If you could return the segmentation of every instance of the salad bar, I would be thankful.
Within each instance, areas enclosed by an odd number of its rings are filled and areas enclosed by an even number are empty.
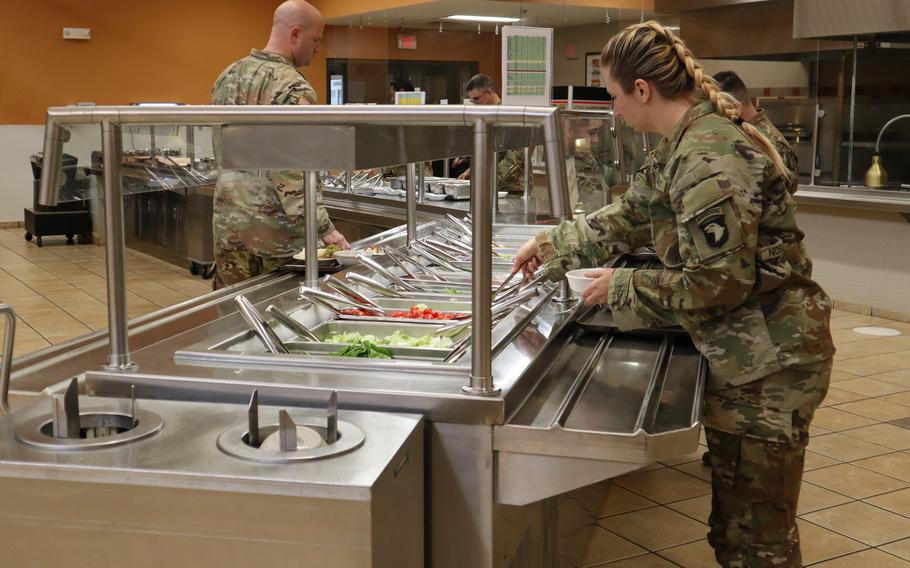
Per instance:
[[[0,495],[5,496],[6,534],[40,534],[49,539],[76,540],[81,530],[94,536],[86,541],[128,561],[142,549],[161,548],[173,554],[157,564],[188,565],[208,542],[256,541],[255,551],[291,551],[305,563],[338,566],[531,567],[556,565],[562,519],[553,504],[556,496],[696,449],[706,366],[686,335],[676,330],[617,331],[607,311],[586,309],[562,284],[511,275],[511,257],[541,226],[492,224],[492,201],[472,198],[473,214],[418,223],[412,214],[406,224],[355,243],[350,266],[320,277],[314,235],[304,256],[305,272],[275,272],[195,299],[127,325],[116,277],[122,266],[114,211],[108,229],[111,330],[48,349],[14,364],[13,386],[32,391],[32,403],[0,419]],[[247,135],[255,119],[342,124],[319,142],[337,135],[344,144],[326,144],[324,169],[375,165],[338,163],[343,148],[370,149],[384,136],[412,135],[382,148],[416,146],[414,161],[429,159],[426,133],[441,127],[447,143],[473,139],[476,176],[474,195],[484,195],[499,137],[490,135],[491,124],[524,131],[544,125],[555,217],[565,214],[565,176],[555,109],[493,108],[343,109],[263,107],[193,110],[169,113],[166,119],[237,121]],[[281,154],[280,128],[224,152],[224,159],[238,167],[312,167],[313,153]],[[79,121],[100,112],[108,120],[163,121],[161,109],[79,112],[63,109],[53,114]],[[135,511],[122,525],[104,524],[96,500],[107,494],[106,507]],[[46,527],[29,515],[29,493],[46,495]],[[185,547],[155,547],[152,535],[172,535],[184,528]],[[50,119],[45,153],[53,163],[55,140],[63,139]],[[86,522],[73,524],[78,512],[61,506],[73,494]],[[168,525],[167,509],[183,504],[182,517]],[[16,433],[24,433],[51,449],[36,449]],[[315,199],[307,200],[307,219],[315,221]],[[231,503],[219,514],[204,503]],[[310,174],[306,195],[315,194],[315,176]],[[252,522],[249,511],[261,511],[267,519]],[[445,151],[456,156],[471,153],[461,147]],[[315,512],[304,523],[300,510]],[[61,552],[45,564],[66,559]],[[623,262],[654,262],[653,257]]]

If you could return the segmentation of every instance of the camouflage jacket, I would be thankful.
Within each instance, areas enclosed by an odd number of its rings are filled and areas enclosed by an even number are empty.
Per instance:
[[[517,194],[523,193],[524,159],[524,155],[523,150],[507,150],[497,163],[497,191],[506,191],[510,193]]]
[[[222,249],[243,250],[255,255],[270,258],[291,256],[303,249],[305,234],[303,222],[304,174],[299,171],[259,171],[224,170],[219,175],[214,198],[213,230],[216,246]],[[215,83],[212,93],[212,105],[260,105],[269,104],[292,105],[316,102],[316,93],[304,77],[286,57],[254,49],[250,55],[234,63],[224,70]],[[317,211],[318,233],[321,237],[335,229],[321,200],[321,193]],[[215,133],[216,154],[220,153],[220,133]]]
[[[714,112],[708,100],[700,102],[689,110],[670,137],[663,139],[620,200],[592,214],[562,224],[536,238],[551,280],[561,278],[568,269],[597,266],[618,255],[652,243],[662,262],[662,270],[620,268],[615,271],[607,300],[621,329],[682,325],[708,360],[711,368],[710,390],[742,385],[788,367],[829,359],[835,352],[829,329],[830,299],[810,277],[811,267],[795,217],[795,206],[785,178],[734,124]]]
[[[760,131],[770,140],[777,150],[781,157],[785,165],[791,173],[792,182],[789,190],[792,195],[797,189],[798,185],[799,171],[798,156],[792,145],[788,142],[781,132],[777,129],[767,116],[764,109],[759,109],[757,114],[749,123],[756,127]]]

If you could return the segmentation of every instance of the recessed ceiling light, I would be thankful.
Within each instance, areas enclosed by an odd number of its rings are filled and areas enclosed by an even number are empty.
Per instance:
[[[453,15],[443,18],[445,20],[477,22],[500,23],[512,23],[521,21],[520,18],[509,17],[489,16],[467,15]]]

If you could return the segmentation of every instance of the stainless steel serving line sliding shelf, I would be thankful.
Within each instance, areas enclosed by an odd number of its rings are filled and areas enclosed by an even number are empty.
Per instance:
[[[423,435],[425,501],[417,506],[411,493],[398,494],[407,520],[414,505],[424,511],[425,558],[374,565],[490,568],[554,566],[559,555],[554,500],[558,495],[696,449],[706,367],[685,334],[671,329],[621,333],[612,325],[609,313],[580,306],[563,283],[508,278],[512,254],[542,226],[493,224],[494,150],[544,144],[552,214],[567,219],[566,165],[558,109],[513,107],[221,107],[50,109],[44,149],[49,165],[58,160],[66,123],[101,122],[107,155],[118,157],[121,124],[208,124],[222,127],[221,168],[306,170],[307,269],[304,274],[280,272],[264,275],[160,312],[127,327],[123,281],[122,210],[117,206],[106,209],[110,332],[107,366],[99,354],[105,343],[99,334],[54,347],[14,364],[13,387],[45,388],[59,409],[71,408],[75,388],[69,378],[79,376],[83,405],[134,405],[161,416],[163,427],[139,440],[87,454],[91,459],[55,458],[21,446],[16,426],[52,409],[48,400],[15,412],[0,423],[0,475],[14,491],[32,484],[37,471],[51,497],[71,489],[46,483],[71,471],[78,482],[90,468],[101,482],[125,473],[136,483],[113,495],[116,503],[134,507],[136,485],[171,487],[188,482],[220,499],[224,488],[272,496],[281,487],[317,488],[333,465],[368,457],[380,422],[424,417],[425,429],[413,425],[413,436]],[[316,170],[358,168],[423,161],[457,154],[473,156],[472,214],[417,223],[413,166],[408,167],[408,223],[353,244],[363,255],[354,265],[323,280],[317,275],[315,222]],[[294,424],[314,430],[321,405],[337,395],[339,418],[361,428],[367,441],[344,454],[308,463],[244,463],[257,437],[258,405],[273,407],[258,434],[276,436],[281,450],[294,450]],[[388,348],[390,360],[335,356],[343,346],[333,334],[357,332],[383,342],[403,331],[416,343]],[[105,169],[108,203],[120,203],[118,173]],[[392,316],[418,303],[439,313],[418,319]],[[300,434],[299,444],[333,439],[329,426]],[[368,460],[370,471],[385,471],[401,454]],[[53,203],[56,185],[48,174],[43,199]],[[41,417],[42,436],[64,428]],[[340,444],[358,441],[339,426]],[[365,536],[371,529],[360,523],[349,530]],[[170,464],[167,473],[152,466],[158,458]],[[223,478],[236,465],[243,479]],[[322,534],[314,522],[300,530]],[[445,337],[429,346],[415,340]],[[135,550],[117,543],[127,559]],[[72,519],[75,511],[54,511]]]

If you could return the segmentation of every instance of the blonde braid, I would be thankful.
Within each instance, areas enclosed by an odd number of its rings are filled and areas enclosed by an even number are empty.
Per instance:
[[[740,110],[732,97],[725,96],[713,79],[705,74],[701,66],[681,39],[656,21],[650,21],[639,25],[644,26],[663,36],[668,43],[674,48],[678,58],[683,64],[687,72],[694,80],[695,86],[699,89],[708,97],[715,109],[740,127],[771,159],[774,164],[789,182],[790,176],[794,174],[787,169],[778,151],[768,138],[754,126],[742,120],[740,116]]]

